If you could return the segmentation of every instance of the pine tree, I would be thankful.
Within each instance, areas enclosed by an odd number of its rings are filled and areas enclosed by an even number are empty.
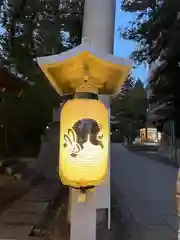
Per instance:
[[[139,134],[139,130],[143,125],[145,121],[146,117],[147,104],[146,91],[142,83],[139,79],[135,82],[132,76],[129,76],[124,85],[129,87],[122,87],[122,88],[121,92],[117,95],[115,99],[112,100],[112,110],[111,114],[114,118],[112,119],[120,123],[115,125],[115,127],[119,129],[122,135],[127,137],[132,138]]]

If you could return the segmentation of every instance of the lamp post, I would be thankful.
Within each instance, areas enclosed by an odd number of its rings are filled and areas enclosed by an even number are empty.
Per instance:
[[[77,146],[72,149],[76,152],[71,152],[72,148],[68,148],[68,144],[63,142],[65,139],[72,143],[75,140],[77,140],[77,136],[72,133],[71,129],[75,130],[76,121],[86,118],[95,121],[100,128],[104,128],[103,133],[98,134],[98,140],[104,135],[106,139],[110,122],[110,111],[109,96],[119,91],[127,76],[131,67],[131,61],[121,58],[112,56],[113,46],[115,7],[115,0],[85,0],[84,13],[82,44],[62,54],[45,57],[41,57],[37,59],[39,65],[42,70],[56,91],[61,95],[76,93],[75,96],[81,96],[80,99],[69,100],[64,106],[61,113],[60,154],[59,163],[60,177],[66,185],[75,187],[75,181],[78,189],[70,188],[69,212],[69,216],[71,227],[70,240],[96,240],[96,209],[110,208],[110,150],[109,140],[104,142],[108,158],[109,158],[107,163],[105,151],[100,153],[101,149],[98,150],[99,157],[95,161],[94,157],[91,158],[84,153],[83,157],[84,161],[75,161],[74,158],[79,157],[77,149]],[[85,187],[92,185],[96,188],[88,190],[82,196],[82,185]],[[90,139],[88,137],[85,142],[86,147],[82,146],[84,149],[91,149]],[[85,166],[87,174],[83,175],[82,169],[85,159],[89,163]],[[99,112],[104,114],[105,123],[96,109],[99,103]],[[72,112],[72,115],[68,114],[71,121],[66,121],[67,112]],[[93,171],[96,171],[98,177],[92,178]],[[77,171],[74,177],[69,173]],[[67,134],[71,135],[72,139],[68,140]],[[92,99],[92,96],[99,96],[98,99]],[[86,195],[81,202],[79,197]],[[92,172],[93,162],[96,166]],[[98,165],[100,160],[102,168]],[[102,107],[106,105],[106,110]],[[82,144],[80,140],[78,146]],[[91,96],[89,100],[87,96]]]

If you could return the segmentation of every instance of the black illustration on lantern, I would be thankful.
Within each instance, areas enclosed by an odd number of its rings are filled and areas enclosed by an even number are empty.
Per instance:
[[[92,145],[96,146],[100,146],[102,150],[104,148],[103,141],[103,135],[102,130],[100,126],[95,120],[91,119],[82,119],[78,121],[73,125],[72,129],[68,129],[67,133],[64,136],[64,147],[68,149],[68,151],[72,157],[76,157],[80,151],[82,151],[84,148],[85,143],[86,143],[89,141]]]

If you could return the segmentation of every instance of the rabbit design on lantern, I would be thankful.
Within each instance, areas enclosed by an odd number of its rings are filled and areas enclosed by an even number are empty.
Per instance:
[[[91,119],[83,119],[81,120],[80,120],[73,125],[72,129],[68,129],[67,134],[64,135],[64,142],[65,140],[64,146],[68,151],[71,157],[77,157],[77,156],[83,149],[87,147],[87,143],[92,146],[97,147],[99,146],[102,150],[104,148],[103,143],[103,134],[99,125],[97,122]]]
[[[65,144],[64,142],[64,147],[67,147],[68,149],[68,151],[72,157],[76,157],[78,153],[82,150],[82,146],[81,145],[77,143],[76,134],[72,129],[68,129],[68,134],[65,134],[64,136]]]

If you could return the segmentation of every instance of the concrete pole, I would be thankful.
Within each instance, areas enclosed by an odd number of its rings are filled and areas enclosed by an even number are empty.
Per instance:
[[[114,39],[115,18],[116,4],[116,0],[85,0],[84,13],[83,28],[82,35],[82,39],[89,42],[92,46],[103,52],[108,53],[113,53]],[[107,177],[107,178],[104,184],[96,188],[96,205],[97,209],[108,208],[109,215],[108,224],[108,228],[110,228],[110,170]],[[100,99],[105,105],[109,111],[109,126],[110,124],[110,100],[109,96],[102,96],[101,94]],[[109,170],[110,168],[110,153],[109,155]],[[109,154],[110,152],[110,145],[109,147]]]
[[[116,5],[115,0],[85,0],[84,13],[83,27],[82,36],[83,39],[88,39],[92,45],[98,49],[103,51],[107,53],[112,53],[113,51],[114,39],[114,31],[115,13],[115,9]]]
[[[77,190],[70,189],[71,193],[70,196],[71,196],[69,208],[70,212],[69,216],[71,224],[70,240],[96,240],[96,222],[100,220],[97,214],[96,218],[96,209],[109,209],[109,218],[108,225],[110,228],[110,172],[104,184],[96,188],[95,192],[88,192],[87,197],[87,201],[83,203],[78,203],[78,195]],[[82,36],[82,41],[90,43],[93,47],[99,51],[102,51],[106,53],[113,53],[114,35],[115,9],[115,0],[85,0],[84,13],[83,27]],[[100,98],[105,104],[109,110],[109,116],[110,114],[109,101],[109,97],[105,96],[100,96]],[[109,169],[110,167],[110,158],[109,160]],[[110,115],[109,120],[110,122]]]

